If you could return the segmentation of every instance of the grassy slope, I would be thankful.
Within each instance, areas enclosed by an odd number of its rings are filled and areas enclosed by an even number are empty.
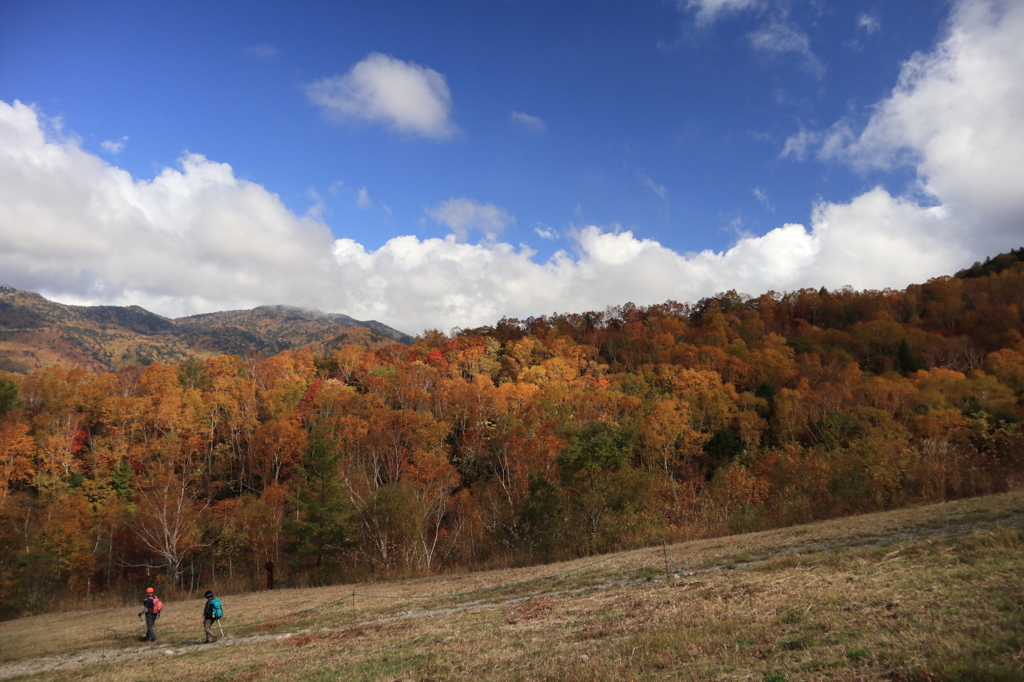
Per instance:
[[[228,629],[228,637],[212,647],[195,643],[202,600],[168,604],[160,626],[164,633],[156,647],[138,643],[132,634],[104,633],[104,628],[138,629],[134,606],[39,616],[0,624],[0,679],[41,670],[24,679],[203,680],[527,680],[658,679],[709,680],[1024,680],[1024,491],[754,534],[680,544],[668,548],[686,575],[665,579],[666,556],[660,547],[629,553],[556,578],[485,594],[412,600],[410,596],[458,593],[539,578],[592,563],[595,559],[539,567],[310,590],[288,590],[225,597],[229,625],[264,620],[360,592],[388,598],[362,597],[264,625]]]

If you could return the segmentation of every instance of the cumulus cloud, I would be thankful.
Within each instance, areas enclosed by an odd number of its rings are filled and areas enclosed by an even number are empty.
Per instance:
[[[326,204],[318,192],[312,188],[308,188],[306,191],[306,196],[313,202],[307,210],[306,213],[306,217],[317,220],[321,218],[324,213],[326,208]]]
[[[801,128],[800,131],[788,137],[780,154],[780,158],[785,158],[789,157],[799,161],[805,160],[812,151],[819,147],[824,135],[821,131],[808,130]]]
[[[802,56],[805,67],[820,78],[824,74],[825,66],[811,49],[809,36],[787,21],[774,19],[747,36],[752,48],[765,53],[776,54],[795,53]]]
[[[872,34],[880,28],[880,23],[878,19],[871,15],[864,13],[859,16],[857,23],[859,27],[864,29],[868,34]]]
[[[191,154],[150,180],[137,179],[81,149],[76,139],[48,138],[31,106],[0,103],[0,269],[6,283],[71,303],[137,304],[169,316],[282,303],[343,312],[361,319],[377,319],[408,332],[492,323],[503,315],[526,316],[561,310],[600,309],[619,302],[657,303],[670,298],[689,302],[729,287],[749,292],[810,286],[899,287],[963,265],[966,240],[942,209],[924,209],[877,189],[848,204],[821,204],[814,212],[811,228],[788,224],[760,237],[741,237],[730,250],[685,256],[632,232],[587,225],[572,235],[572,253],[560,251],[541,263],[529,248],[495,241],[467,244],[454,233],[476,229],[494,235],[513,218],[498,207],[455,198],[428,212],[454,231],[442,240],[400,235],[373,251],[348,238],[335,239],[315,215],[297,216],[286,209],[277,197],[259,185],[236,177],[229,165]]]
[[[129,137],[124,136],[118,140],[108,140],[101,142],[101,148],[109,154],[115,155],[121,152],[124,148]]]
[[[1024,214],[1024,181],[1020,172],[1024,149],[1024,49],[1024,4],[991,0],[967,0],[955,6],[944,38],[932,52],[914,54],[903,66],[896,85],[888,97],[875,106],[871,118],[858,135],[849,121],[839,121],[822,136],[819,158],[841,160],[861,169],[889,169],[906,164],[917,169],[920,189],[957,219],[977,231],[978,248],[988,251],[1008,247],[1007,236],[1020,241]]]
[[[696,12],[696,20],[698,24],[709,24],[721,16],[741,10],[758,7],[763,4],[761,0],[679,0],[678,5],[680,9]]]
[[[493,204],[480,204],[465,198],[454,198],[425,211],[435,222],[448,226],[460,241],[465,241],[470,230],[477,230],[484,234],[487,239],[492,240],[503,231],[506,226],[515,222],[515,217]]]
[[[765,55],[780,55],[791,53],[801,56],[804,67],[819,78],[823,76],[826,69],[824,63],[811,49],[809,36],[788,19],[789,8],[786,2],[771,3],[766,0],[677,0],[677,5],[681,11],[694,11],[697,26],[706,26],[727,15],[738,13],[743,10],[764,10],[774,3],[773,17],[769,19],[757,30],[747,34],[746,38],[751,48]]]
[[[767,192],[759,188],[754,188],[752,191],[753,196],[767,209],[771,211],[775,210],[770,201]]]
[[[362,187],[358,192],[356,201],[358,208],[365,210],[371,208],[373,204],[369,197],[368,192],[366,187]]]
[[[450,117],[452,103],[451,95],[444,76],[433,69],[378,53],[372,53],[346,73],[323,79],[306,86],[306,94],[311,102],[321,107],[330,115],[338,118],[383,123],[400,132],[429,138],[442,139],[450,137],[458,131]]]
[[[330,251],[331,232],[315,219],[294,216],[276,197],[258,185],[235,177],[230,166],[194,154],[182,158],[180,169],[166,169],[151,180],[137,180],[82,149],[75,138],[48,139],[35,110],[17,101],[12,105],[0,102],[0,271],[10,285],[72,298],[128,303],[134,302],[171,314],[303,297],[302,287],[324,288],[325,283],[315,273],[325,274],[328,260],[315,254]],[[275,280],[271,274],[288,274],[287,278]]]
[[[543,239],[553,240],[559,237],[558,231],[551,227],[542,223],[538,223],[534,228],[534,232]]]
[[[529,131],[536,132],[544,132],[547,128],[546,123],[538,117],[516,111],[514,111],[509,115],[513,122]]]
[[[278,53],[278,49],[271,45],[264,43],[247,47],[245,50],[250,56],[265,60],[275,57]]]
[[[723,252],[707,251],[686,257],[653,240],[636,237],[633,232],[587,226],[574,234],[575,255],[560,251],[543,263],[536,262],[531,251],[502,243],[466,245],[454,238],[420,240],[412,236],[396,237],[376,251],[369,251],[351,239],[336,240],[333,253],[343,271],[359,273],[365,278],[358,286],[366,305],[373,303],[364,314],[387,320],[417,320],[421,326],[472,325],[490,324],[504,315],[521,317],[560,310],[604,309],[607,305],[629,301],[650,303],[673,299],[689,302],[725,289],[759,293],[772,288],[779,290],[810,286],[878,288],[920,281],[962,265],[962,240],[946,241],[952,231],[940,210],[924,211],[890,196],[883,190],[875,190],[849,204],[822,204],[815,210],[811,229],[791,223],[762,236],[739,239],[733,248]]]
[[[858,133],[848,121],[806,138],[806,146],[859,167],[885,169],[908,163],[919,172],[920,192],[898,197],[880,186],[846,202],[821,202],[813,208],[808,225],[786,224],[760,236],[739,235],[730,249],[683,255],[658,242],[615,227],[586,226],[567,235],[569,247],[542,261],[529,247],[509,245],[496,238],[513,217],[498,206],[454,198],[426,212],[453,232],[443,239],[396,236],[374,251],[349,238],[336,238],[316,215],[296,216],[262,186],[236,177],[229,165],[191,154],[151,179],[139,179],[87,152],[23,103],[0,103],[0,282],[72,303],[137,304],[170,316],[283,302],[378,320],[408,332],[490,324],[504,315],[520,317],[557,311],[597,309],[623,302],[691,301],[729,288],[753,294],[804,287],[901,287],[952,272],[981,257],[1020,245],[1024,236],[1024,177],[1018,172],[1024,146],[1024,5],[970,0],[955,6],[946,34],[934,50],[908,60],[892,94],[875,106],[870,120]],[[486,235],[477,243],[465,242],[471,229]]]
[[[655,182],[652,178],[643,173],[638,172],[636,175],[644,185],[651,189],[656,195],[662,199],[667,199],[667,189],[665,186]]]

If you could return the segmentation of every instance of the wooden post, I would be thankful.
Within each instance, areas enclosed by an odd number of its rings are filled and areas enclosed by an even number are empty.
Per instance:
[[[666,578],[667,580],[670,576],[669,559],[667,548],[667,543],[664,537],[662,535],[665,562]]]

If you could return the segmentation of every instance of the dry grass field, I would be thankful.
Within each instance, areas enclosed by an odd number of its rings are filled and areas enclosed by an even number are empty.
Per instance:
[[[0,679],[149,681],[308,680],[746,680],[774,682],[806,680],[901,680],[907,682],[959,682],[1024,679],[1024,491],[757,533],[672,545],[666,551],[659,543],[635,552],[536,567],[314,589],[276,591],[224,596],[226,637],[211,645],[201,644],[201,600],[167,602],[155,644],[142,643],[136,605],[50,614],[0,623]],[[287,615],[334,601],[299,615]]]

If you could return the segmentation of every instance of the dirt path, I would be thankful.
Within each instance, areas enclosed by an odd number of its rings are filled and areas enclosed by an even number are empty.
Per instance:
[[[943,518],[917,519],[905,509],[893,513],[893,522],[862,528],[840,528],[835,532],[814,532],[802,542],[801,529],[781,529],[761,533],[675,545],[673,555],[694,556],[693,548],[702,544],[731,549],[748,560],[709,562],[694,568],[684,568],[676,577],[682,581],[696,584],[730,579],[736,569],[752,568],[772,560],[797,554],[818,554],[917,542],[990,532],[998,525],[1024,526],[1024,509],[1014,508],[993,514],[993,510],[964,506],[961,516],[947,515]],[[276,634],[260,634],[224,637],[214,644],[205,644],[197,639],[175,644],[141,644],[124,648],[123,638],[110,647],[67,654],[57,654],[0,664],[0,681],[48,671],[68,671],[91,665],[116,663],[162,656],[176,656],[206,649],[256,644],[310,634],[315,629],[307,628]],[[339,632],[394,621],[428,619],[459,613],[484,611],[505,608],[539,597],[568,597],[595,590],[629,589],[666,580],[665,575],[641,579],[617,578],[586,586],[560,590],[550,590],[551,583],[542,580],[535,583],[531,593],[513,598],[481,599],[450,605],[402,610],[337,628],[315,627],[317,633]]]
[[[70,670],[93,664],[111,663],[163,655],[170,656],[195,651],[201,648],[228,646],[257,643],[271,640],[286,639],[300,632],[271,635],[255,635],[246,637],[223,639],[212,645],[204,644],[199,640],[178,645],[160,644],[142,644],[137,648],[130,648],[80,652],[75,654],[55,655],[21,661],[0,665],[0,680],[57,670]]]
[[[177,644],[141,644],[136,648],[105,649],[35,658],[0,665],[0,680],[50,671],[76,669],[87,665],[113,663],[157,656],[174,656],[212,648],[256,644],[269,641],[287,639],[312,633],[314,628],[305,628],[286,633],[222,637],[214,644],[206,644],[199,640],[189,641]],[[530,600],[537,595],[531,595],[496,601],[473,601],[456,606],[433,608],[421,608],[399,611],[393,614],[350,624],[340,628],[315,628],[318,633],[331,633],[372,626],[395,621],[428,619],[460,613],[477,612],[504,608]],[[615,581],[597,586],[544,593],[546,597],[568,596],[586,591],[622,588],[636,581]]]

